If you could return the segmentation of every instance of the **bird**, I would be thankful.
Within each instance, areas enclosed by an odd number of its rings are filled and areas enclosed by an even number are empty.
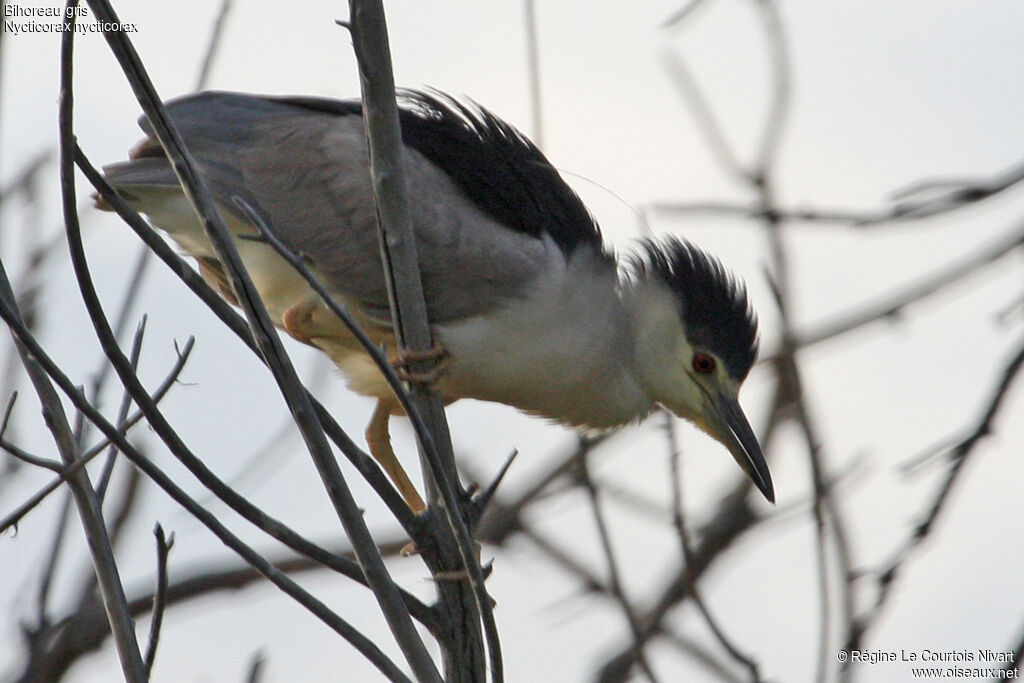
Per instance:
[[[758,323],[745,286],[712,255],[677,236],[640,239],[631,253],[621,257],[605,244],[596,219],[537,146],[510,124],[474,101],[430,89],[408,89],[398,95],[403,160],[425,302],[433,340],[444,359],[434,385],[447,403],[466,398],[500,403],[584,432],[601,432],[636,423],[662,408],[688,421],[721,443],[767,500],[775,502],[774,486],[762,450],[737,397],[758,353]],[[376,229],[376,215],[361,101],[300,96],[270,96],[207,90],[167,101],[164,107],[211,190],[243,262],[274,324],[329,356],[353,391],[378,401],[366,431],[367,446],[415,513],[425,505],[390,447],[389,418],[403,411],[378,367],[308,283],[259,234],[238,199],[258,215],[279,242],[302,257],[316,277],[376,343],[396,348]],[[237,304],[224,270],[146,117],[138,119],[146,136],[130,150],[127,160],[103,167],[105,178],[124,199],[198,262],[199,273],[230,302]]]

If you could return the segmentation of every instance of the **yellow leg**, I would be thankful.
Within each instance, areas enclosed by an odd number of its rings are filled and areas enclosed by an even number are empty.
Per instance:
[[[391,402],[379,399],[365,434],[368,446],[371,453],[389,476],[410,509],[417,514],[423,511],[426,507],[422,499],[398,460],[392,448],[389,432],[389,420],[392,406]]]

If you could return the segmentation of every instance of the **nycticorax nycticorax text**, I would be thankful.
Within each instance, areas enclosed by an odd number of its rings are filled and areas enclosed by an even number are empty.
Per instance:
[[[774,501],[772,481],[759,444],[738,402],[738,391],[755,359],[758,342],[756,319],[743,286],[718,261],[690,243],[676,238],[642,242],[634,256],[621,263],[605,248],[595,219],[538,149],[518,131],[483,108],[434,92],[404,92],[400,116],[418,257],[432,334],[448,356],[437,386],[447,401],[469,398],[498,402],[581,429],[608,429],[642,419],[660,405],[697,425],[724,445],[765,496]],[[257,211],[284,244],[305,257],[318,277],[376,341],[394,347],[375,225],[376,216],[368,169],[368,152],[359,102],[207,92],[169,101],[166,109],[210,186],[232,235],[257,234],[233,200],[237,196]],[[356,392],[378,399],[366,436],[369,446],[414,509],[423,505],[391,452],[387,419],[401,409],[378,369],[308,285],[265,241],[238,239],[237,248],[274,322],[294,337],[327,353]],[[139,122],[149,135],[132,150],[128,161],[106,167],[105,176],[121,194],[198,261],[202,275],[231,300],[231,290],[215,254],[146,120]]]

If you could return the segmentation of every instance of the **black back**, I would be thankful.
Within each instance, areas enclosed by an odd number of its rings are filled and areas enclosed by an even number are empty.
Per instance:
[[[511,229],[539,238],[547,233],[567,256],[582,244],[602,249],[602,238],[596,221],[579,198],[535,145],[511,125],[475,103],[466,104],[438,91],[402,90],[399,116],[404,143],[424,156],[450,176],[476,206]],[[310,110],[341,115],[362,115],[361,101],[356,100],[333,100],[303,97],[269,98]]]

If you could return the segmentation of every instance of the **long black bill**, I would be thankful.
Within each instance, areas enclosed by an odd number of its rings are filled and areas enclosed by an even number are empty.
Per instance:
[[[718,438],[728,449],[736,461],[770,503],[775,503],[775,495],[771,476],[761,448],[755,435],[736,398],[723,394],[719,394],[712,399],[714,410],[711,415]]]

